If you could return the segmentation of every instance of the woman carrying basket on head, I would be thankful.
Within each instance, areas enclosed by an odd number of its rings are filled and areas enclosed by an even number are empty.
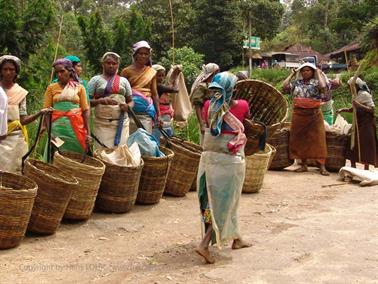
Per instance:
[[[52,126],[51,131],[53,140],[59,137],[64,143],[59,148],[60,150],[81,153],[87,152],[91,140],[89,124],[90,111],[84,86],[80,84],[76,73],[70,60],[62,58],[55,61],[53,66],[58,78],[58,82],[50,84],[47,88],[45,94],[44,107],[48,108],[53,106],[52,119]],[[45,155],[45,159],[49,162],[50,158]]]
[[[220,69],[218,65],[214,63],[209,63],[202,66],[202,72],[198,75],[191,88],[190,96],[190,100],[192,104],[196,114],[198,121],[200,133],[200,140],[201,146],[203,143],[203,137],[206,126],[202,118],[202,109],[204,105],[205,101],[210,99],[210,93],[208,87],[214,76],[219,73]]]
[[[364,169],[369,170],[369,163],[375,167],[378,167],[378,153],[377,132],[375,112],[375,106],[371,92],[366,83],[358,77],[355,83],[356,85],[357,95],[353,100],[353,106],[350,108],[345,108],[338,110],[338,113],[343,112],[352,112],[355,108],[356,116],[356,121],[353,135],[352,136],[351,144],[345,157],[351,160],[351,166],[355,168],[357,162],[364,164]],[[348,82],[349,86],[352,81],[351,77]]]
[[[135,111],[137,117],[141,122],[148,133],[152,134],[152,130],[155,123],[160,123],[160,115],[159,100],[157,88],[156,70],[152,69],[151,54],[151,46],[145,41],[139,41],[133,45],[133,53],[132,57],[133,61],[132,65],[125,68],[121,71],[121,76],[127,78],[131,85],[134,104],[133,110]],[[138,128],[133,120],[130,125],[131,131],[132,133]]]
[[[131,95],[131,88],[128,80],[118,75],[118,71],[120,60],[120,56],[113,52],[106,52],[102,58],[103,74],[95,76],[90,80],[88,85],[91,102],[91,106],[95,107],[94,134],[100,143],[110,148],[127,144],[127,140],[129,135],[129,120],[127,112],[129,108],[133,108],[133,103]],[[95,140],[95,147],[98,148],[102,146]]]
[[[52,110],[48,109],[43,109],[33,115],[27,115],[26,98],[29,92],[16,83],[16,80],[20,72],[21,62],[19,58],[11,55],[5,55],[0,58],[0,87],[6,92],[6,99],[3,98],[2,109],[6,109],[2,118],[6,119],[5,121],[1,121],[3,128],[7,128],[5,135],[1,135],[3,139],[0,139],[0,170],[17,173],[21,171],[22,157],[28,152],[28,134],[25,126],[36,119],[43,114]],[[5,118],[5,113],[8,116]]]
[[[249,106],[245,100],[232,100],[233,89],[237,81],[237,77],[230,72],[223,72],[216,75],[208,88],[215,93],[211,96],[211,100],[205,103],[203,111],[203,118],[206,125],[204,140],[204,150],[201,156],[197,181],[198,194],[203,226],[203,239],[195,251],[204,258],[207,263],[213,263],[214,259],[210,254],[208,249],[210,242],[215,243],[220,247],[229,240],[233,240],[232,248],[237,249],[251,246],[241,240],[239,229],[237,212],[245,175],[245,168],[244,147],[247,141],[242,121],[249,116]]]
[[[326,83],[324,78],[314,64],[310,63],[304,63],[287,78],[283,84],[285,91],[290,91],[293,98],[293,102],[294,106],[291,124],[289,146],[290,159],[301,159],[301,166],[295,172],[304,172],[308,170],[306,160],[315,158],[320,165],[320,173],[323,175],[330,175],[325,168],[325,163],[327,156],[326,136],[325,132],[323,116],[320,107],[326,95]]]

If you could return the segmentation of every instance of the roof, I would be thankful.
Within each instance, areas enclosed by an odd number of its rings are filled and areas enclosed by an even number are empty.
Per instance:
[[[317,56],[319,62],[320,61],[324,59],[324,55],[312,49],[311,46],[307,46],[299,43],[295,43],[285,48],[284,51],[293,53],[298,54],[300,58],[311,56]]]
[[[357,42],[353,42],[340,48],[332,52],[325,55],[327,57],[331,57],[340,53],[348,52],[350,51],[359,50],[360,48],[360,44]]]

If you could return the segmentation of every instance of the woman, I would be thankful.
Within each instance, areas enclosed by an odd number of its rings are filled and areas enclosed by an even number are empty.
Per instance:
[[[121,73],[121,76],[125,77],[130,83],[132,90],[132,95],[134,103],[134,107],[133,109],[136,113],[137,118],[141,121],[147,132],[152,134],[152,130],[155,123],[160,121],[160,116],[159,99],[157,89],[156,71],[152,68],[151,57],[151,46],[145,41],[139,41],[133,45],[133,64],[123,69]],[[135,122],[133,120],[130,125],[130,131],[133,132],[137,129]]]
[[[378,167],[378,153],[377,132],[376,128],[375,105],[370,90],[365,82],[358,77],[355,82],[356,92],[357,90],[357,96],[353,98],[353,106],[350,108],[345,108],[338,110],[338,113],[343,112],[353,112],[354,108],[356,115],[356,120],[352,138],[351,144],[347,153],[346,157],[351,160],[351,166],[355,168],[357,162],[364,164],[364,169],[369,170],[369,164]],[[352,83],[352,77],[348,82],[350,86]]]
[[[53,65],[54,71],[58,78],[58,82],[50,84],[47,88],[45,94],[44,107],[53,107],[52,120],[52,127],[51,132],[53,141],[58,142],[57,139],[61,139],[64,143],[59,146],[59,150],[81,153],[87,152],[91,140],[89,124],[90,110],[87,99],[85,89],[80,83],[72,63],[70,60],[62,58],[55,61]],[[51,157],[47,157],[49,162]]]
[[[327,149],[323,115],[320,109],[323,100],[326,96],[326,84],[324,78],[321,74],[319,69],[311,63],[303,63],[297,70],[293,70],[292,74],[285,80],[283,84],[285,91],[290,90],[293,97],[293,105],[294,105],[291,124],[289,146],[289,152],[291,159],[301,159],[301,164],[300,168],[296,169],[296,172],[304,172],[308,171],[306,159],[316,159],[320,166],[320,173],[325,176],[330,175],[325,168],[325,163],[327,156]],[[294,80],[292,79],[298,77]]]
[[[205,129],[206,128],[205,123],[202,118],[202,109],[205,101],[209,99],[210,93],[208,89],[208,85],[212,80],[215,74],[219,73],[220,69],[218,65],[214,63],[209,63],[202,66],[202,71],[197,77],[191,88],[190,99],[195,111],[198,120],[199,126],[201,146],[203,143],[203,137]]]
[[[249,116],[249,106],[245,100],[232,100],[233,89],[237,81],[237,77],[229,72],[223,72],[216,75],[209,87],[214,93],[210,100],[205,103],[202,117],[207,127],[204,137],[204,150],[201,157],[198,174],[197,184],[203,227],[203,239],[195,251],[204,258],[207,263],[215,263],[209,252],[209,245],[211,241],[220,247],[229,240],[233,240],[232,248],[236,249],[251,246],[241,240],[238,223],[237,213],[242,187],[244,181],[245,171],[244,146],[246,142],[242,121]]]
[[[157,88],[159,99],[159,105],[161,118],[162,122],[162,126],[169,136],[173,136],[173,128],[172,124],[174,111],[172,107],[171,100],[171,94],[177,94],[179,90],[175,87],[165,85],[164,83],[166,76],[166,70],[162,65],[156,64],[151,67],[156,71],[157,84]],[[159,129],[158,131],[155,126],[154,131],[154,136],[158,139],[160,136]],[[180,71],[177,67],[175,74]]]
[[[89,83],[89,94],[91,101],[91,106],[95,108],[94,133],[97,140],[94,147],[99,148],[103,145],[108,148],[112,148],[127,144],[127,140],[129,135],[129,126],[128,109],[133,107],[130,84],[127,79],[121,77],[117,74],[120,62],[120,56],[113,52],[108,52],[103,55],[102,60],[103,74],[92,77]],[[98,142],[102,144],[101,146]]]
[[[28,134],[25,126],[36,119],[43,114],[49,112],[49,109],[44,109],[33,115],[27,115],[26,98],[28,92],[16,83],[16,80],[20,71],[21,63],[20,59],[11,55],[5,55],[0,58],[0,87],[5,91],[7,98],[7,121],[2,121],[3,127],[8,127],[7,136],[0,141],[0,170],[17,173],[21,171],[22,156],[28,152]],[[3,102],[3,108],[5,106]]]

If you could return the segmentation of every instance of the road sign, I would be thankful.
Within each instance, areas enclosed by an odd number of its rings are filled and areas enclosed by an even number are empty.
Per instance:
[[[260,37],[251,36],[249,41],[247,36],[247,38],[243,40],[243,48],[249,48],[257,50],[260,50],[260,45],[261,41]],[[250,46],[249,45],[250,43]]]

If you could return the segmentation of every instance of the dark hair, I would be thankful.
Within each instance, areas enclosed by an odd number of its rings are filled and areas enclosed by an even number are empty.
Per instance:
[[[2,77],[1,72],[3,68],[6,63],[12,63],[14,66],[16,71],[16,75],[14,79],[12,80],[15,82],[20,72],[20,67],[14,60],[8,59],[6,59],[2,61],[0,65],[0,80],[2,80]]]

